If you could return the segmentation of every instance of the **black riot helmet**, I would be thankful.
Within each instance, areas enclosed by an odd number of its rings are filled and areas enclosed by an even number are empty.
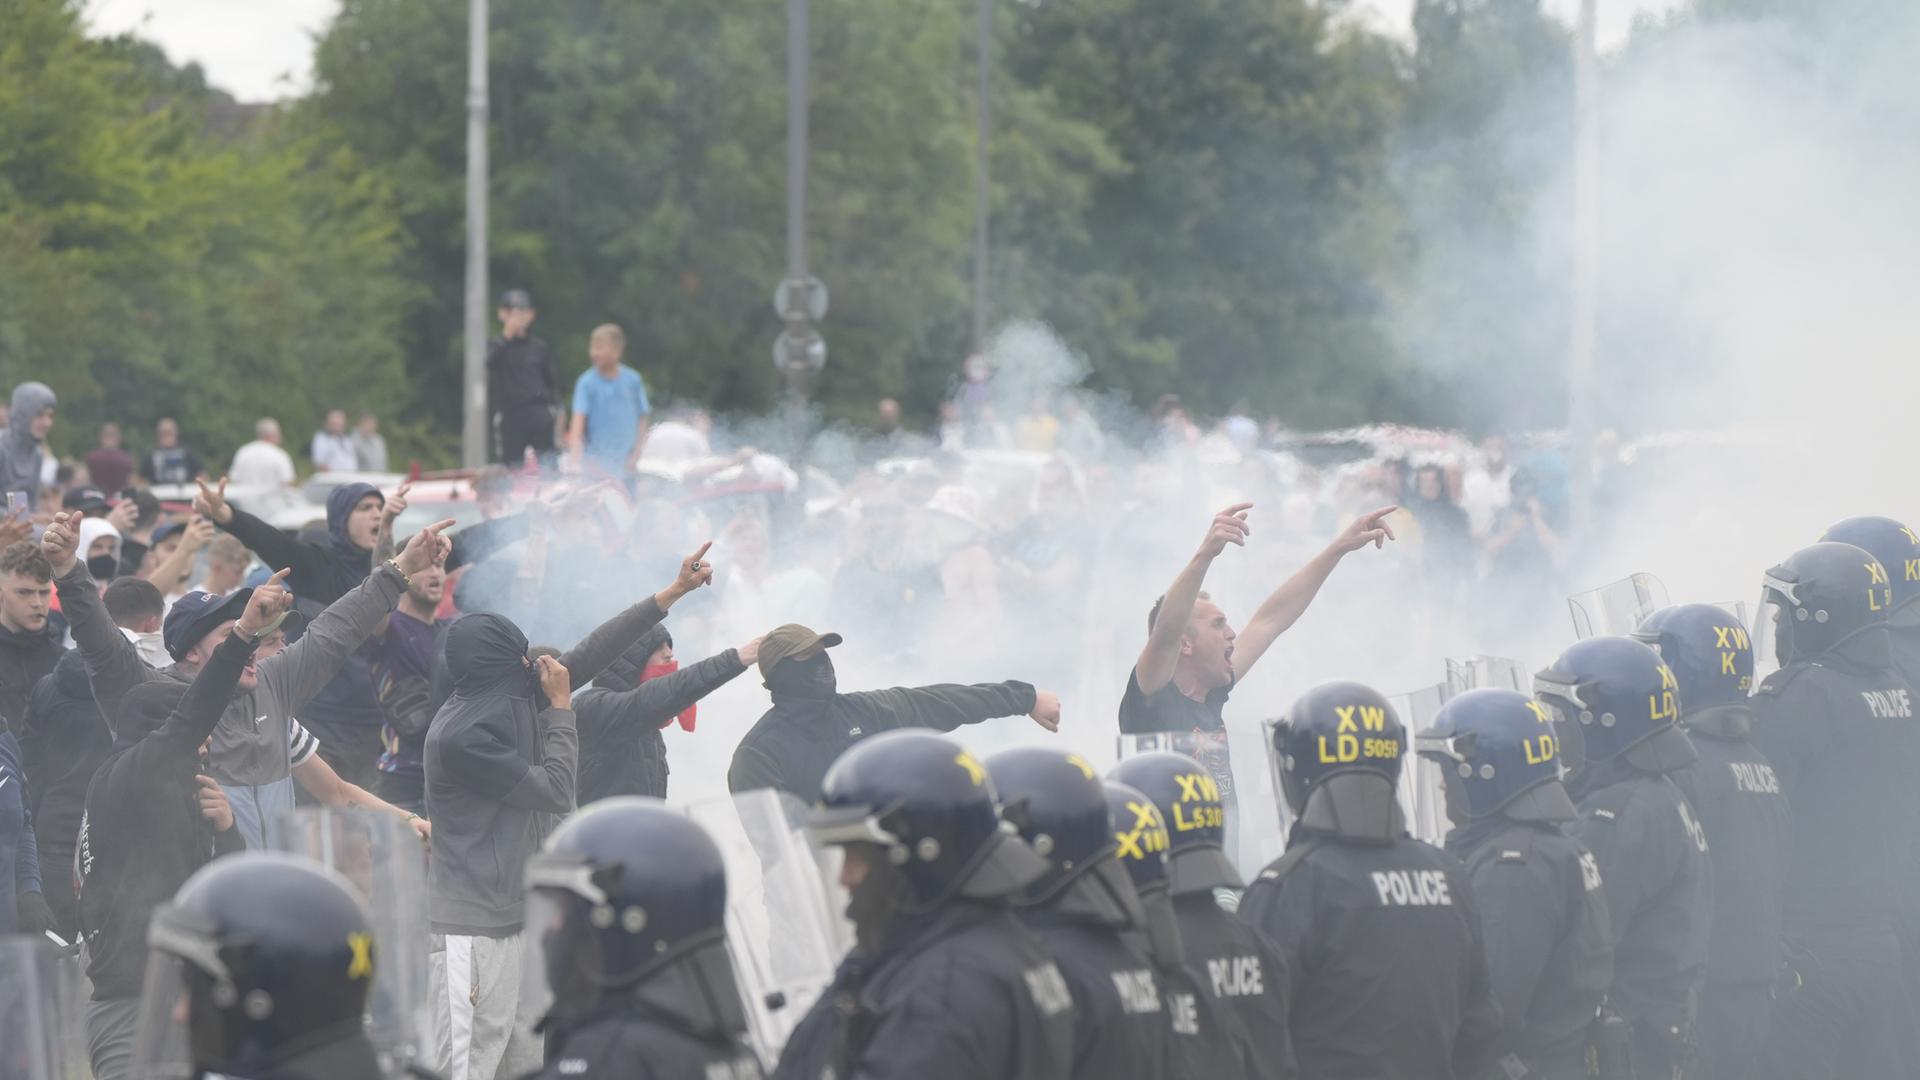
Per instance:
[[[1356,839],[1390,840],[1404,831],[1404,818],[1395,796],[1408,741],[1404,726],[1385,697],[1371,688],[1355,682],[1333,682],[1317,686],[1298,699],[1272,729],[1284,798],[1304,825]]]
[[[232,1075],[263,1075],[291,1051],[361,1035],[377,958],[369,914],[350,886],[334,872],[308,859],[280,853],[255,852],[218,859],[191,875],[170,903],[154,911],[147,938],[152,951],[140,1041],[154,1046],[165,1038],[152,1033],[176,1021],[178,1000],[183,993],[187,1003],[187,1053],[195,1070]]]
[[[1139,905],[1126,870],[1115,859],[1117,845],[1104,789],[1095,768],[1078,754],[1046,747],[1031,746],[1009,749],[989,757],[985,764],[1000,802],[1001,816],[1018,830],[1022,840],[1050,864],[1048,873],[1027,887],[1020,900],[1022,906],[1059,908],[1117,928],[1140,924]]]
[[[1195,758],[1169,751],[1155,751],[1127,758],[1110,770],[1109,777],[1136,789],[1151,799],[1165,820],[1171,839],[1167,859],[1171,894],[1177,897],[1219,888],[1242,889],[1245,883],[1224,850],[1226,812],[1217,780]]]
[[[1650,614],[1631,637],[1651,647],[1675,674],[1683,719],[1710,709],[1744,703],[1753,690],[1754,660],[1748,629],[1737,616],[1717,605],[1697,603],[1667,607]]]
[[[960,896],[978,899],[1008,898],[1047,875],[1050,866],[1015,835],[1015,828],[998,817],[996,793],[986,768],[959,743],[926,730],[907,729],[887,732],[855,744],[836,761],[823,781],[821,798],[808,827],[820,844],[875,845],[903,880],[897,907],[902,914],[931,911]]]
[[[1171,841],[1164,819],[1154,801],[1138,789],[1111,779],[1103,783],[1118,863],[1125,868],[1141,904],[1147,943],[1155,959],[1164,965],[1184,964],[1184,946],[1171,900],[1166,853]]]
[[[1889,577],[1893,612],[1920,608],[1912,602],[1920,599],[1920,534],[1898,522],[1885,517],[1853,517],[1835,524],[1821,537],[1821,541],[1849,544],[1866,551],[1879,561]]]
[[[747,1030],[742,1000],[726,945],[727,881],[721,851],[702,827],[654,798],[620,797],[597,802],[571,816],[528,864],[527,944],[542,949],[552,1017],[563,1021],[583,1017],[614,1003],[664,1014],[700,1035],[731,1036]]]
[[[1798,551],[1780,565],[1768,571],[1763,580],[1761,618],[1770,619],[1776,657],[1781,664],[1817,658],[1864,631],[1884,625],[1894,598],[1888,572],[1872,554],[1849,543],[1821,542]]]
[[[1587,765],[1622,758],[1648,772],[1668,773],[1696,760],[1692,745],[1677,725],[1681,698],[1673,672],[1650,647],[1629,637],[1608,636],[1585,639],[1566,649],[1550,668],[1535,674],[1535,696],[1556,714],[1556,729],[1570,775],[1580,773]]]
[[[1417,747],[1422,757],[1439,764],[1447,788],[1449,813],[1457,823],[1505,812],[1517,820],[1572,820],[1576,812],[1560,780],[1560,762],[1552,712],[1539,702],[1516,691],[1490,688],[1468,691],[1446,702],[1430,727],[1418,734]]]

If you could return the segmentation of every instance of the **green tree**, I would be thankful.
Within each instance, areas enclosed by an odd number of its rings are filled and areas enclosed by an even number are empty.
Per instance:
[[[0,378],[46,380],[62,397],[56,446],[71,450],[90,444],[92,424],[110,418],[140,428],[161,415],[177,415],[204,450],[222,453],[247,437],[254,416],[277,414],[296,435],[330,405],[386,408],[407,398],[396,326],[410,287],[394,273],[401,241],[382,181],[366,175],[346,150],[297,136],[271,114],[251,117],[135,42],[84,39],[74,4],[53,0],[21,0],[10,6],[9,33],[0,43]]]
[[[585,367],[585,338],[596,323],[614,321],[628,329],[630,355],[658,396],[746,411],[765,410],[777,396],[771,290],[784,272],[785,24],[777,9],[683,0],[572,0],[497,8],[491,30],[492,284],[531,288],[567,380]],[[905,395],[929,413],[966,348],[972,128],[969,2],[905,6],[886,0],[824,0],[814,5],[809,230],[813,271],[830,285],[834,307],[822,329],[831,355],[816,392],[831,414],[863,414],[879,394]],[[449,389],[459,377],[464,205],[464,4],[448,0],[349,0],[318,48],[318,92],[299,110],[306,129],[354,147],[398,192],[410,240],[409,273],[429,289],[408,314],[407,349],[415,382]],[[1107,163],[1099,134],[1050,112],[1045,97],[1003,80],[997,197],[1021,216],[1076,220],[1084,174]],[[443,390],[423,404],[443,427],[456,423],[459,396]]]

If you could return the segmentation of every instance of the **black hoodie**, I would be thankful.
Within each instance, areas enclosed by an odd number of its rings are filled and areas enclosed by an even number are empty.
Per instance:
[[[75,846],[89,781],[111,753],[113,738],[94,698],[89,675],[80,651],[70,650],[34,690],[28,728],[21,744],[33,799],[32,812],[42,850],[70,854]],[[53,873],[69,874],[70,867],[51,864],[43,869]]]
[[[7,729],[20,738],[25,732],[30,700],[37,683],[52,671],[65,651],[66,622],[58,612],[52,612],[41,629],[32,631],[12,630],[0,626],[0,718],[4,718]]]
[[[690,667],[642,682],[645,660],[670,640],[663,627],[654,627],[595,680],[594,686],[573,696],[581,746],[578,797],[579,805],[620,794],[666,798],[669,771],[662,731],[680,713],[746,670],[736,650],[728,649]]]
[[[95,1000],[139,996],[147,957],[147,929],[155,906],[170,899],[191,874],[219,855],[245,850],[239,828],[216,832],[199,810],[196,775],[201,771],[199,748],[219,723],[255,645],[235,633],[223,641],[189,687],[170,678],[141,683],[127,694],[120,713],[115,749],[89,784],[79,842],[81,877],[81,921],[91,955],[89,970]]]

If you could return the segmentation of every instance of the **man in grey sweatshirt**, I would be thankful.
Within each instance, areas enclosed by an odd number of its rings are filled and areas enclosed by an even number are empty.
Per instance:
[[[455,622],[447,633],[447,664],[453,691],[428,728],[424,760],[428,816],[435,821],[430,877],[431,928],[434,936],[430,965],[439,1059],[447,1062],[450,1080],[483,1080],[524,1075],[543,1064],[531,1002],[520,1001],[525,864],[575,804],[579,746],[570,688],[593,679],[662,619],[675,601],[712,580],[705,547],[682,562],[676,581],[606,622],[557,660],[545,655],[535,665],[525,635],[511,620],[494,613],[471,614]]]
[[[45,440],[53,422],[56,400],[53,391],[42,382],[28,381],[17,385],[12,392],[8,426],[0,431],[0,492],[25,494],[29,511],[37,505],[42,487]]]

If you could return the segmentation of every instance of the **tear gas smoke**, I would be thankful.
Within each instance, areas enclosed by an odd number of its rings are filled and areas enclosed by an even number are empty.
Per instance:
[[[1561,548],[1538,572],[1478,574],[1470,564],[1445,571],[1413,521],[1401,543],[1348,556],[1313,606],[1235,692],[1226,711],[1239,776],[1244,862],[1280,849],[1259,726],[1313,683],[1354,677],[1394,694],[1442,681],[1447,656],[1509,655],[1536,670],[1572,640],[1565,595],[1643,569],[1662,577],[1676,602],[1753,599],[1760,572],[1849,514],[1920,518],[1903,475],[1903,405],[1920,384],[1912,283],[1920,278],[1920,141],[1914,138],[1920,69],[1893,61],[1920,54],[1920,16],[1905,14],[1866,47],[1855,30],[1824,35],[1784,24],[1697,22],[1660,28],[1610,60],[1602,85],[1599,418],[1622,442],[1605,446],[1593,530],[1576,537],[1555,505]],[[1212,512],[1234,501],[1254,501],[1251,542],[1216,561],[1205,585],[1237,627],[1353,513],[1400,499],[1400,486],[1370,462],[1241,450],[1226,429],[1202,435],[1165,407],[1153,419],[1079,388],[1087,363],[1038,325],[1008,326],[986,352],[992,378],[960,380],[940,431],[883,445],[787,413],[715,431],[715,449],[750,445],[779,453],[714,478],[720,493],[643,500],[630,527],[645,556],[581,561],[594,575],[545,638],[568,645],[619,603],[661,587],[680,554],[712,536],[717,587],[676,607],[670,622],[684,664],[793,620],[846,635],[834,657],[842,689],[1017,678],[1060,693],[1067,707],[1059,738],[1099,764],[1114,759],[1117,704],[1145,634],[1145,612],[1197,546]],[[669,733],[676,801],[721,791],[733,746],[768,704],[753,670],[703,703],[698,734]],[[1564,176],[1542,193],[1528,227],[1488,248],[1446,228],[1424,245],[1450,273],[1566,251]],[[1516,436],[1513,456],[1553,504],[1565,488],[1563,435]],[[1408,334],[1438,344],[1421,355],[1472,357],[1475,328],[1431,321],[1417,280],[1407,306]],[[1563,379],[1545,368],[1522,385],[1492,388],[1523,416],[1564,417]],[[964,433],[972,447],[1011,446],[1044,405],[1058,423],[1059,456],[998,449],[941,450],[940,435]],[[1482,458],[1467,442],[1399,442],[1389,433],[1385,452],[1474,472]],[[1513,110],[1488,152],[1536,152],[1552,110]],[[958,732],[978,754],[1050,736],[1015,718]],[[1565,278],[1543,274],[1512,301],[1514,319],[1565,311]]]

